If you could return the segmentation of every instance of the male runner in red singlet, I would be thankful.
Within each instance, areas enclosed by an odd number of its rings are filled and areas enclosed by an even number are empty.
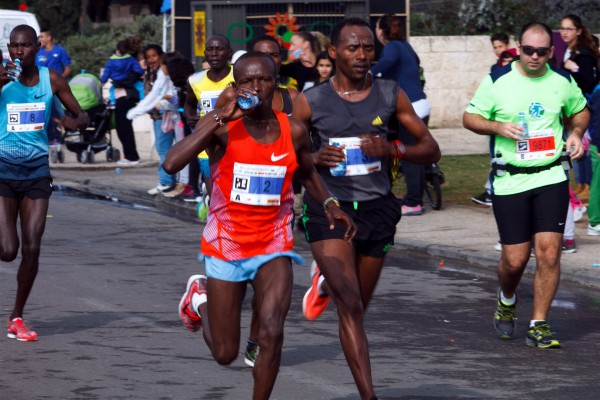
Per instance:
[[[204,338],[215,360],[221,364],[229,364],[237,358],[239,349],[241,307],[249,280],[254,289],[259,323],[258,343],[261,349],[253,370],[254,382],[253,399],[268,399],[272,391],[280,364],[284,322],[290,306],[293,276],[291,260],[301,261],[301,257],[292,251],[293,239],[291,222],[294,217],[292,209],[293,203],[292,176],[297,169],[307,191],[324,206],[331,230],[337,222],[346,225],[344,240],[353,240],[357,227],[339,208],[337,200],[331,197],[315,170],[310,153],[310,143],[304,126],[292,118],[272,109],[272,98],[277,86],[275,62],[265,53],[250,51],[237,60],[234,67],[236,94],[225,106],[207,113],[198,123],[193,134],[171,148],[162,167],[169,173],[174,173],[183,167],[201,151],[206,149],[209,155],[213,188],[208,217],[202,240],[202,251],[205,256],[207,276],[194,275],[189,280],[179,308],[180,317],[187,328],[195,332],[203,326]],[[238,97],[245,97],[257,95],[261,103],[248,111],[242,111],[237,104]]]

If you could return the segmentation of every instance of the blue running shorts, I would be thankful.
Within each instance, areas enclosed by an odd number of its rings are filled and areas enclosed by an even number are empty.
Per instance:
[[[205,256],[205,268],[207,277],[232,282],[242,282],[254,279],[260,267],[273,259],[281,257],[287,257],[301,266],[305,263],[305,259],[295,252],[291,251],[287,252],[281,252],[265,255],[261,255],[245,259],[229,261],[210,256]]]

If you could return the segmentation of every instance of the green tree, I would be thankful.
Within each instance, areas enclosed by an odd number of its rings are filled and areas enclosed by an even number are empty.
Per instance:
[[[161,44],[162,38],[162,17],[151,15],[136,17],[133,23],[111,26],[104,24],[95,29],[70,36],[62,43],[71,57],[73,62],[72,66],[74,75],[78,73],[83,69],[94,74],[98,75],[110,56],[114,53],[117,42],[130,37],[136,37],[140,39],[142,47],[148,44],[153,43]]]
[[[81,0],[27,0],[28,7],[28,11],[34,13],[42,29],[47,28],[51,30],[55,41],[60,42],[69,36],[78,32],[79,28],[79,20],[81,13]]]

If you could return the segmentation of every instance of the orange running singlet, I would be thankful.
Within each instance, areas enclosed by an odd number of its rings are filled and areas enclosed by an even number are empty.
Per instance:
[[[209,212],[202,239],[202,254],[226,260],[237,260],[277,252],[292,251],[293,235],[291,224],[293,217],[293,191],[291,183],[293,174],[298,167],[287,114],[273,110],[280,125],[281,136],[271,144],[259,144],[247,132],[241,119],[228,123],[229,137],[224,157],[215,165],[211,165],[211,178],[213,186]]]

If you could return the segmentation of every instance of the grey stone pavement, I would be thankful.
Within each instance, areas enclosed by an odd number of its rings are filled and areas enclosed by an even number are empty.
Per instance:
[[[399,223],[396,238],[396,247],[423,251],[443,261],[447,259],[463,260],[489,274],[494,274],[500,252],[494,250],[498,237],[491,207],[475,205],[465,206],[447,204],[439,211],[429,209],[421,216],[404,217]],[[65,162],[61,164],[51,164],[55,185],[69,185],[98,194],[109,194],[122,200],[155,206],[160,209],[193,218],[195,214],[195,205],[161,196],[150,196],[145,192],[157,184],[157,156],[153,149],[153,134],[148,131],[143,120],[136,120],[136,140],[142,163],[134,167],[118,167],[113,163],[101,162],[106,158],[104,152],[98,153],[94,164],[83,164],[76,162],[75,154],[65,150]],[[600,237],[588,236],[586,232],[588,220],[586,216],[575,224],[577,253],[562,255],[562,279],[594,287],[600,287],[600,268],[591,265],[600,262]],[[462,129],[431,129],[432,133],[437,140],[444,155],[486,154],[487,138]],[[531,258],[526,274],[532,274],[535,270],[535,259]],[[116,146],[121,148],[115,133],[112,138]]]

